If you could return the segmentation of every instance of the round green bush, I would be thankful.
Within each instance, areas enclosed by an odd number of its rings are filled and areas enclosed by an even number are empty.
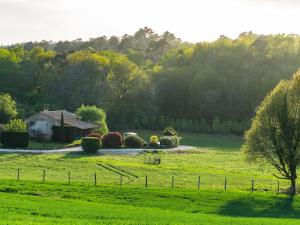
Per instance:
[[[130,135],[126,137],[124,141],[126,147],[129,148],[142,148],[145,142],[143,139],[136,135]]]
[[[123,139],[120,133],[116,132],[111,132],[103,136],[102,140],[103,146],[103,147],[110,148],[121,148],[123,144]]]
[[[179,144],[179,140],[177,136],[164,136],[160,138],[160,146],[166,148],[173,148],[178,146]]]
[[[101,148],[102,143],[100,139],[96,137],[84,137],[86,138],[82,138],[81,144],[82,148],[84,151],[94,153]]]

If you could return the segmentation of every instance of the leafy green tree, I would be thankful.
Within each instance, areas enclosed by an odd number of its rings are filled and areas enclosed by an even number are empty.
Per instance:
[[[15,102],[9,94],[0,94],[0,123],[4,124],[5,123],[6,123],[11,119],[16,117],[17,115],[16,103]]]
[[[248,160],[261,163],[266,162],[272,165],[277,171],[279,175],[274,175],[279,178],[290,180],[291,186],[290,192],[292,195],[296,194],[297,167],[300,162],[300,148],[299,144],[300,140],[300,71],[295,74],[291,80],[281,81],[271,93],[267,95],[256,111],[256,115],[252,122],[251,128],[246,132],[245,137],[246,141],[243,150],[247,156]]]
[[[99,125],[99,133],[100,131],[103,135],[104,134],[108,133],[108,130],[106,122],[106,114],[104,110],[95,106],[88,106],[82,105],[75,111],[76,115],[80,117],[82,121],[90,122],[94,124]]]

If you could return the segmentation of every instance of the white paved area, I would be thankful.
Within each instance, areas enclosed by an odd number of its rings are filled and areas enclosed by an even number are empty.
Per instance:
[[[72,148],[59,149],[51,150],[37,150],[17,149],[1,149],[0,147],[0,153],[27,153],[40,154],[59,153],[77,152],[81,152],[83,151],[81,147],[74,147]],[[154,149],[102,149],[97,152],[97,154],[136,154],[145,151],[154,151]],[[170,149],[159,149],[157,150],[168,151],[183,151],[195,149],[195,147],[189,146],[180,145],[178,147]]]

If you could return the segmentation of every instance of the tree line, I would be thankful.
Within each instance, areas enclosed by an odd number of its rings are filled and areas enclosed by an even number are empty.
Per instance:
[[[0,92],[10,94],[17,103],[18,113],[21,117],[25,117],[46,107],[50,109],[65,109],[74,111],[82,105],[94,105],[106,111],[108,124],[111,129],[139,128],[156,129],[171,125],[180,130],[186,131],[212,133],[230,133],[241,134],[247,128],[256,108],[264,97],[280,80],[289,78],[300,66],[300,35],[259,35],[249,32],[240,34],[238,38],[233,39],[223,36],[212,42],[202,42],[195,44],[183,42],[173,34],[169,32],[159,35],[149,28],[142,28],[132,35],[93,38],[87,41],[80,40],[53,42],[47,41],[23,43],[0,47]]]

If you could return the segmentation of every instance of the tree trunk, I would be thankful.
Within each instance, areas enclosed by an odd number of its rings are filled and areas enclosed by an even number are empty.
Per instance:
[[[291,195],[295,195],[297,193],[296,186],[296,180],[297,179],[293,178],[291,180],[291,188],[290,193]]]
[[[294,166],[292,167],[291,168],[291,180],[290,178],[291,184],[291,188],[290,193],[291,195],[295,195],[297,192],[296,181],[297,177],[297,173],[296,168],[298,167]]]

